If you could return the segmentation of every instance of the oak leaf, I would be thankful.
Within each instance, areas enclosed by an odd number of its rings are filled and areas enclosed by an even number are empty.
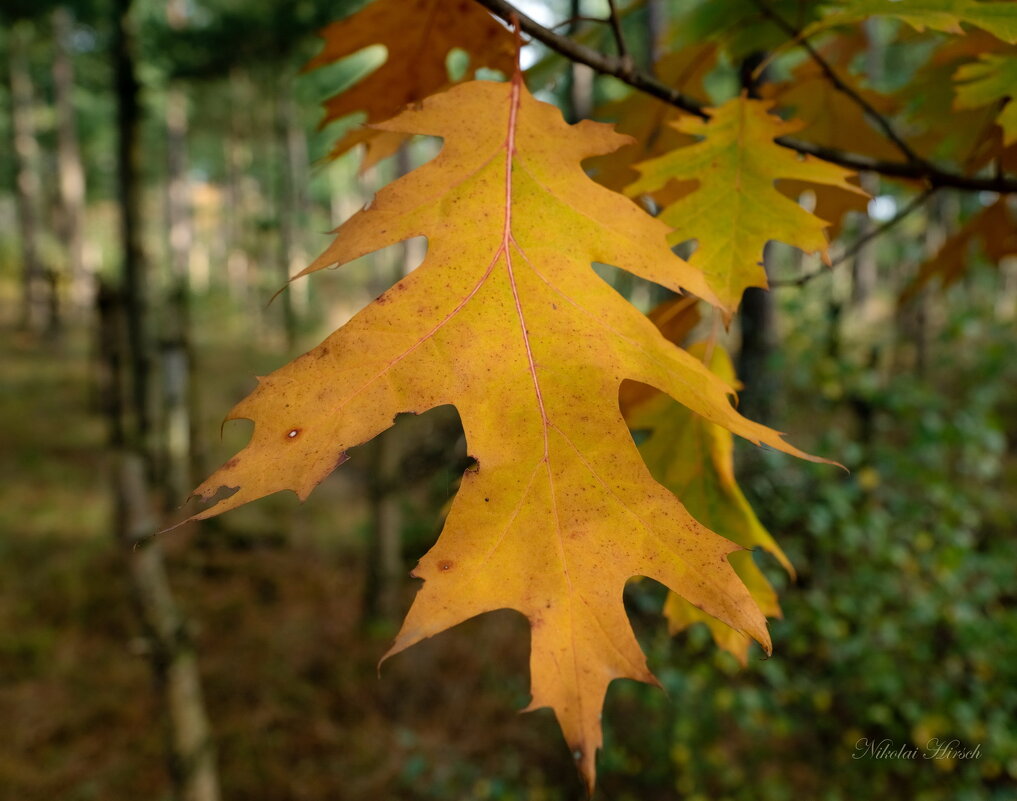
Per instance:
[[[648,436],[639,445],[640,452],[654,476],[678,497],[697,521],[746,549],[758,547],[772,554],[792,577],[794,572],[789,560],[759,520],[736,482],[733,459],[733,438],[727,430],[712,424],[657,391],[623,405],[626,419],[632,429],[647,432]],[[729,652],[744,666],[747,662],[750,639],[671,591],[665,600],[664,613],[673,634],[699,622],[705,623],[719,647]],[[731,553],[729,561],[766,617],[780,617],[781,613],[775,590],[756,564],[750,550]],[[727,383],[735,385],[736,378],[729,356],[721,346],[698,343],[687,349],[690,354],[705,360],[711,370]],[[658,318],[661,311],[655,310],[650,319]]]
[[[766,85],[763,96],[775,99],[780,108],[791,110],[795,119],[802,121],[795,133],[796,138],[841,150],[867,155],[875,159],[895,159],[901,154],[887,137],[876,129],[855,100],[833,86],[820,67],[811,59],[799,65],[788,82]],[[880,114],[887,116],[897,109],[898,103],[895,99],[863,87],[855,86],[848,75],[842,73],[841,80]],[[824,57],[830,58],[829,53],[824,49]]]
[[[873,16],[885,15],[902,20],[919,32],[929,29],[946,33],[961,34],[965,32],[961,22],[987,31],[1008,44],[1017,44],[1017,16],[1013,12],[1012,3],[977,0],[850,0],[842,5],[830,5],[830,13],[818,22],[809,26],[802,34],[803,39],[829,27],[859,22]]]
[[[996,121],[1003,130],[1003,147],[1017,143],[1017,73],[1017,56],[983,54],[979,61],[963,65],[957,69],[953,79],[957,82],[955,105],[956,109],[970,109],[993,105],[1001,106]]]
[[[774,103],[738,97],[713,110],[710,120],[684,119],[675,124],[681,132],[703,137],[701,141],[635,166],[642,176],[625,190],[629,195],[652,193],[673,180],[697,181],[699,186],[663,209],[659,218],[674,228],[669,240],[674,243],[695,239],[698,245],[689,262],[702,271],[728,317],[733,314],[746,287],[767,287],[766,275],[761,263],[764,247],[769,240],[779,240],[808,252],[818,252],[827,258],[826,222],[805,210],[774,187],[778,179],[798,179],[864,195],[863,190],[848,181],[851,171],[809,156],[799,157],[796,153],[775,143],[774,139],[798,130],[800,123],[782,120],[767,112]]]
[[[363,9],[326,27],[320,34],[324,41],[322,51],[304,67],[309,70],[333,63],[373,45],[383,44],[387,51],[386,61],[380,67],[346,90],[326,100],[322,126],[357,112],[366,112],[368,125],[396,115],[404,106],[417,102],[449,85],[446,63],[449,52],[459,47],[470,56],[469,72],[474,73],[478,67],[488,67],[510,74],[515,64],[515,46],[512,34],[473,0],[374,0]],[[395,152],[405,139],[405,135],[368,128],[350,130],[334,145],[330,155],[335,158],[361,143],[368,147],[362,166],[368,167]]]
[[[868,155],[874,158],[896,158],[898,151],[882,134],[878,133],[855,101],[834,87],[815,60],[807,59],[794,69],[791,81],[764,84],[761,89],[764,98],[774,98],[782,116],[799,119],[804,124],[795,134],[795,138],[834,148]],[[852,212],[865,213],[869,197],[854,190],[847,191],[834,186],[795,180],[777,181],[777,189],[797,201],[807,192],[814,196],[813,214],[829,224],[828,235],[831,240],[840,235],[847,213]],[[853,84],[849,64],[868,48],[867,37],[859,34],[845,35],[824,43],[818,49],[824,59],[850,88],[883,115],[894,112],[898,104],[892,98]]]
[[[743,418],[728,401],[732,388],[660,334],[651,322],[595,275],[592,262],[612,264],[665,286],[710,295],[701,274],[672,253],[666,242],[667,227],[624,197],[590,181],[579,162],[615,150],[630,140],[600,123],[565,124],[558,109],[533,99],[517,74],[511,83],[462,83],[377,126],[386,132],[440,136],[443,150],[432,161],[382,189],[371,204],[339,227],[335,241],[304,273],[342,264],[413,236],[428,237],[425,262],[311,351],[268,376],[228,416],[254,420],[251,442],[195,491],[207,500],[226,487],[236,491],[195,516],[208,517],[286,488],[303,498],[357,446],[391,426],[395,415],[453,403],[460,413],[474,467],[466,471],[439,539],[413,572],[424,581],[388,655],[483,612],[506,608],[521,611],[531,622],[531,708],[552,707],[587,783],[593,785],[603,697],[611,680],[624,677],[654,682],[625,614],[621,592],[630,576],[647,575],[770,650],[765,618],[726,559],[738,546],[698,524],[673,495],[651,478],[618,409],[619,386],[626,378],[656,387],[704,418],[748,439],[804,457],[772,430]]]
[[[980,243],[988,259],[995,264],[1008,256],[1017,256],[1017,214],[1010,207],[1007,197],[1000,197],[993,203],[980,211],[967,221],[964,226],[947,240],[935,255],[920,267],[914,279],[901,294],[900,303],[906,303],[918,294],[921,289],[937,279],[942,288],[949,287],[960,279],[971,264],[970,252],[975,243]]]
[[[959,108],[956,101],[954,77],[960,67],[983,55],[1008,47],[986,32],[976,30],[967,35],[947,40],[931,54],[929,61],[918,70],[910,83],[898,92],[906,97],[909,105],[906,125],[911,132],[909,142],[917,152],[928,158],[960,161],[971,172],[977,172],[985,162],[999,157],[1002,144],[995,121],[997,109],[990,106],[984,107]]]
[[[651,95],[634,91],[623,99],[601,105],[594,111],[597,118],[616,122],[617,131],[632,136],[634,141],[611,154],[590,160],[587,164],[600,184],[620,192],[639,176],[633,167],[635,163],[670,151],[678,147],[694,143],[695,139],[669,124],[687,115],[687,113]],[[716,65],[718,48],[714,43],[703,43],[664,55],[654,66],[656,77],[670,87],[691,96],[705,95],[703,80]]]

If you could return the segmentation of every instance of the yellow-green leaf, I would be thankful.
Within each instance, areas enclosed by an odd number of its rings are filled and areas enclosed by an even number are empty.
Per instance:
[[[650,432],[638,448],[654,476],[680,499],[694,518],[707,527],[746,549],[761,548],[774,556],[793,577],[793,568],[784,553],[760,522],[738,485],[734,473],[732,436],[728,431],[708,422],[659,393],[653,394],[623,410],[631,428]],[[669,593],[663,609],[673,634],[699,621],[706,624],[719,647],[733,654],[742,664],[746,663],[750,639],[675,593]],[[780,617],[780,609],[774,589],[756,565],[749,551],[737,551],[729,557],[731,564],[766,617]],[[728,384],[735,385],[736,377],[729,356],[720,346],[698,343],[689,348],[690,355],[707,359],[709,368]]]
[[[1003,146],[1009,146],[1017,141],[1017,57],[1011,54],[989,55],[982,55],[979,61],[966,64],[958,68],[953,77],[957,83],[955,105],[959,109],[971,109],[993,104],[1001,104],[1001,109],[996,119],[1003,131]]]
[[[595,110],[595,117],[615,122],[619,132],[632,136],[634,141],[616,152],[589,161],[586,166],[592,169],[598,182],[607,187],[619,191],[638,177],[633,167],[634,163],[665,153],[677,147],[693,143],[694,139],[668,124],[688,114],[646,93],[634,91],[624,99],[602,105]],[[707,42],[667,54],[653,66],[658,78],[670,87],[695,97],[705,94],[703,79],[715,67],[718,48],[716,43]]]
[[[899,19],[921,32],[927,29],[954,34],[964,34],[962,22],[982,29],[1010,44],[1017,43],[1017,9],[1012,2],[986,2],[982,0],[852,0],[844,4],[831,6],[829,14],[806,29],[801,36],[807,37],[825,28],[862,21],[872,16],[884,15]]]
[[[812,157],[800,155],[775,143],[773,139],[799,130],[799,122],[781,120],[767,112],[773,103],[739,97],[712,111],[710,120],[684,119],[675,124],[679,131],[701,137],[701,141],[635,166],[642,176],[625,190],[632,196],[654,192],[673,180],[698,182],[698,187],[664,208],[659,218],[674,229],[669,239],[673,243],[696,239],[697,247],[689,262],[703,271],[727,316],[734,312],[746,287],[767,287],[766,275],[761,262],[765,244],[772,239],[782,241],[808,252],[819,252],[826,258],[826,222],[808,212],[775,188],[778,179],[796,179],[835,187],[864,196],[862,189],[848,181],[853,172]]]

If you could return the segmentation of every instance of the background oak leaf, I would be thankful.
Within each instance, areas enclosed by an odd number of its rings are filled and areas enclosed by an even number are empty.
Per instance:
[[[699,185],[664,208],[659,218],[674,229],[669,239],[674,244],[695,239],[698,245],[689,262],[702,270],[727,317],[734,313],[747,286],[767,287],[766,275],[761,263],[765,244],[776,239],[808,252],[818,252],[826,258],[826,222],[810,213],[775,188],[776,180],[796,179],[834,187],[864,196],[864,191],[849,181],[851,171],[809,156],[803,157],[775,143],[774,139],[799,129],[801,123],[783,120],[768,113],[774,103],[738,97],[713,110],[711,120],[685,119],[674,124],[683,132],[703,140],[635,166],[642,176],[625,190],[633,196],[654,192],[674,180],[697,181]]]
[[[631,429],[648,433],[638,447],[653,475],[679,498],[696,520],[746,549],[759,547],[774,556],[792,577],[794,571],[788,559],[758,518],[739,487],[734,473],[733,438],[727,430],[711,424],[658,392],[650,392],[629,402],[623,409]],[[697,622],[705,623],[719,647],[729,652],[744,666],[747,661],[750,640],[741,633],[706,613],[675,593],[668,593],[664,608],[671,632],[676,633]],[[766,617],[781,617],[775,590],[755,562],[750,549],[731,553],[729,561]],[[689,353],[704,360],[712,371],[728,384],[736,384],[735,370],[727,353],[720,345],[700,342],[689,347]]]
[[[473,0],[374,0],[361,10],[326,27],[321,33],[324,43],[321,51],[304,69],[313,69],[333,63],[372,45],[383,44],[388,52],[385,63],[351,87],[327,100],[322,126],[357,112],[365,112],[369,124],[389,118],[409,104],[417,102],[450,84],[445,60],[455,47],[466,51],[470,58],[468,74],[473,74],[480,67],[489,67],[510,74],[514,67],[515,49],[512,34]],[[360,143],[368,146],[362,170],[394,153],[405,139],[405,135],[368,128],[350,130],[333,146],[330,156],[337,157]]]

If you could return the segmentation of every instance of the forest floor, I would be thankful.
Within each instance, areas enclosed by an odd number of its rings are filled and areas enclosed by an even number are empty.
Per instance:
[[[449,788],[473,787],[470,798],[498,796],[487,776],[510,777],[515,786],[530,786],[533,798],[558,798],[543,791],[550,775],[572,795],[578,787],[550,714],[514,715],[527,701],[527,626],[520,616],[503,612],[470,622],[387,662],[379,676],[377,664],[395,631],[394,624],[363,621],[363,510],[352,505],[349,481],[331,480],[304,506],[282,495],[234,520],[186,527],[161,537],[174,590],[195,631],[225,799],[327,799],[450,798]],[[163,752],[163,718],[140,630],[131,605],[122,557],[114,542],[104,427],[91,378],[87,338],[69,335],[58,346],[0,336],[0,718],[6,725],[0,744],[0,798],[4,801],[69,801],[165,798],[169,787]],[[221,348],[202,363],[226,394],[251,382],[233,366],[251,363]],[[230,403],[217,398],[208,417],[220,416]],[[407,586],[403,607],[408,605],[415,587]]]
[[[1017,396],[1004,391],[998,410],[1002,477],[956,483],[941,476],[935,492],[951,497],[985,484],[958,514],[976,518],[984,499],[1002,499],[975,532],[948,525],[933,537],[922,509],[938,497],[909,475],[929,466],[949,468],[990,433],[948,409],[919,426],[924,438],[903,439],[918,455],[884,463],[880,495],[858,489],[858,474],[826,479],[803,515],[798,483],[789,484],[782,537],[800,570],[798,584],[781,597],[787,619],[772,626],[779,659],[754,661],[736,682],[733,659],[716,653],[701,630],[670,639],[657,611],[629,607],[667,692],[619,681],[603,716],[619,734],[602,755],[602,795],[615,801],[676,799],[675,777],[698,775],[703,788],[724,780],[752,794],[758,787],[752,759],[770,771],[767,798],[811,797],[839,763],[847,798],[880,780],[900,796],[927,799],[1007,798],[1007,775],[1017,775],[1017,740],[1006,740],[1015,699],[1006,681],[1015,661],[1011,576],[1017,476]],[[216,519],[159,536],[176,599],[193,627],[225,801],[493,800],[562,801],[586,797],[551,713],[516,714],[528,702],[529,631],[524,618],[510,611],[484,615],[398,655],[377,670],[399,621],[366,620],[363,609],[369,523],[365,488],[372,457],[368,445],[303,503],[283,492]],[[0,336],[0,723],[0,801],[127,801],[169,798],[164,718],[140,626],[132,608],[123,555],[114,542],[111,474],[89,335],[81,328],[50,344],[9,334]],[[199,344],[201,457],[209,468],[231,456],[247,440],[248,423],[230,424],[219,441],[219,420],[255,384],[252,377],[286,361],[278,351],[223,326]],[[948,783],[922,765],[858,767],[842,738],[857,730],[917,737],[913,720],[947,720],[955,731],[969,718],[978,724],[998,768],[962,765]],[[401,491],[407,571],[435,536],[441,506],[455,491],[457,467],[452,463],[430,474],[426,502]],[[438,411],[404,420],[393,431],[413,445],[414,426],[452,430]],[[400,608],[407,609],[418,583],[404,582]],[[1006,385],[1009,375],[993,367],[986,386]],[[825,424],[822,415],[805,415],[816,429]],[[888,709],[890,722],[873,722],[876,712]],[[181,510],[168,510],[165,523],[181,518]]]

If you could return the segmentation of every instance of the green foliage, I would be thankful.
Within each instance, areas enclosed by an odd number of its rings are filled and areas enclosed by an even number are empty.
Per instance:
[[[138,13],[145,62],[161,69],[174,78],[199,79],[222,78],[239,67],[272,71],[280,68],[291,71],[293,50],[302,50],[305,61],[315,48],[308,42],[315,33],[331,21],[354,11],[364,4],[364,0],[347,0],[326,4],[309,0],[264,0],[255,4],[241,0],[199,0],[190,5],[185,24],[172,25],[168,23],[165,2],[138,2]]]
[[[799,582],[789,582],[772,558],[758,560],[779,589],[785,619],[771,623],[777,657],[763,662],[757,649],[742,673],[729,655],[718,652],[702,625],[675,642],[655,634],[650,655],[671,699],[665,701],[639,687],[619,687],[607,719],[641,722],[617,723],[603,762],[603,785],[611,798],[628,799],[666,784],[695,801],[778,801],[805,797],[829,800],[900,797],[924,801],[1008,799],[1017,775],[1017,742],[1012,723],[1017,715],[1017,618],[1012,587],[1017,544],[1009,533],[1017,508],[1012,491],[1015,467],[1005,439],[1013,434],[1013,325],[992,319],[992,274],[979,273],[967,286],[949,294],[950,314],[929,352],[937,354],[924,379],[908,367],[873,367],[867,352],[823,356],[823,345],[842,338],[827,319],[807,313],[807,304],[795,299],[796,323],[780,359],[780,372],[794,399],[790,408],[813,416],[822,452],[840,454],[852,473],[834,479],[767,453],[742,482],[761,519],[779,538],[799,572]],[[855,749],[862,738],[911,748],[956,738],[966,747],[980,746],[979,760],[876,759]],[[671,732],[668,738],[655,737],[658,723]],[[815,386],[824,387],[824,400],[814,400]]]

